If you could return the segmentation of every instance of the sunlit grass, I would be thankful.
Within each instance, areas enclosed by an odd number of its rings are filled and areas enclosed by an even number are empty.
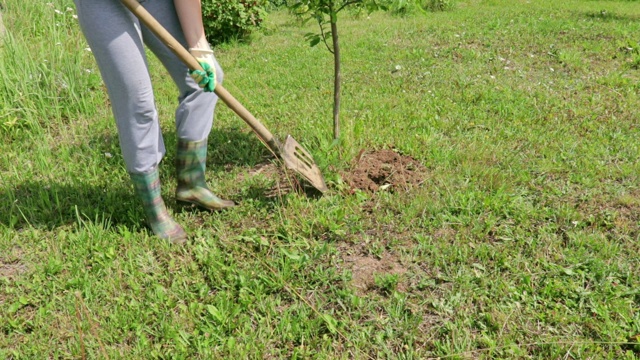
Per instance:
[[[177,93],[155,58],[150,57],[158,107],[169,152],[161,167],[164,194],[172,212],[194,238],[182,249],[150,237],[126,174],[106,93],[94,62],[77,26],[71,1],[38,2],[6,0],[4,19],[9,31],[0,54],[0,358],[436,358],[589,358],[632,359],[638,355],[640,236],[638,48],[640,3],[632,1],[460,1],[452,11],[419,16],[396,17],[384,14],[341,19],[343,57],[343,136],[340,146],[332,145],[332,58],[323,47],[309,48],[303,37],[315,27],[300,27],[285,12],[271,14],[268,35],[257,35],[251,44],[229,44],[215,50],[225,72],[225,86],[276,135],[291,134],[310,149],[323,169],[332,191],[319,199],[293,193],[277,199],[265,196],[274,179],[250,173],[269,154],[245,124],[223,105],[218,108],[209,148],[208,179],[216,192],[240,202],[241,206],[225,213],[180,212],[173,205],[173,116]],[[361,149],[375,149],[391,147],[422,162],[428,169],[421,187],[408,192],[351,193],[341,176]]]

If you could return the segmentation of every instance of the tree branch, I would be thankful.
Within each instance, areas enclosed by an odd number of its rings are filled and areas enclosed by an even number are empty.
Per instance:
[[[336,14],[342,10],[347,6],[358,3],[360,3],[363,1],[361,0],[353,0],[345,3],[336,11]]]
[[[329,46],[326,39],[326,35],[324,32],[323,25],[321,21],[319,19],[318,22],[320,28],[322,39],[328,51],[332,54],[334,54],[334,52]]]

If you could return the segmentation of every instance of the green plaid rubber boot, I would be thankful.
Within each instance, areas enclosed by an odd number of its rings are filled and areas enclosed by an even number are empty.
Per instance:
[[[205,209],[213,211],[220,210],[235,206],[233,201],[221,199],[211,192],[208,188],[205,181],[205,173],[207,150],[207,139],[199,141],[188,141],[179,139],[177,152],[176,163],[177,179],[178,185],[176,191],[176,200],[180,202],[194,204]]]
[[[174,220],[168,212],[161,196],[161,190],[158,169],[154,168],[151,172],[140,174],[130,174],[137,195],[141,199],[148,223],[155,235],[162,239],[166,239],[174,243],[181,244],[185,242],[187,237],[185,232],[181,226]]]

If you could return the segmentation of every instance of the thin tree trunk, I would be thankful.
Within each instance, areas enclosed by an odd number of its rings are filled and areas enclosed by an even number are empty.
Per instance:
[[[334,98],[333,121],[333,127],[334,139],[338,139],[340,136],[340,125],[339,120],[341,83],[340,60],[340,51],[338,37],[337,16],[332,16],[331,23],[331,30],[333,46],[334,64]]]

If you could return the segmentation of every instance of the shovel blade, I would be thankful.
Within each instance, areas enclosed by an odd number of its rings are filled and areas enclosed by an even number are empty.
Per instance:
[[[292,137],[288,135],[281,149],[280,154],[287,168],[296,172],[304,178],[314,187],[323,193],[328,190],[321,172],[310,154]]]

